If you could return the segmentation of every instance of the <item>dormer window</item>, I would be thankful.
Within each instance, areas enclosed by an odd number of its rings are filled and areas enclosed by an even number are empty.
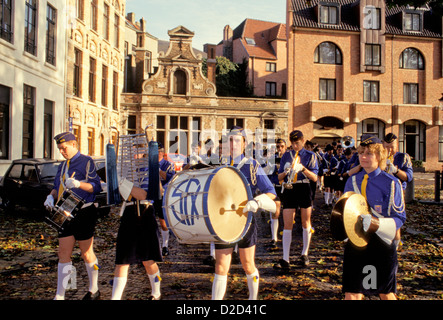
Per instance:
[[[413,31],[418,32],[422,31],[422,14],[418,12],[405,12],[404,15],[403,23],[403,27],[404,31]]]
[[[249,45],[256,45],[256,43],[254,39],[252,38],[245,38],[246,43]]]
[[[371,5],[367,6],[365,6],[363,12],[364,15],[363,20],[363,28],[366,29],[377,30],[381,29],[381,9]]]
[[[339,8],[338,6],[330,5],[320,5],[319,18],[319,22],[323,24],[330,24],[335,25],[339,24]]]

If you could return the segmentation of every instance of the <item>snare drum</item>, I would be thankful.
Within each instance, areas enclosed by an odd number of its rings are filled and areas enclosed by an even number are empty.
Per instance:
[[[253,198],[249,184],[243,174],[235,167],[222,166],[205,169],[181,171],[177,173],[169,183],[163,198],[163,211],[166,224],[181,243],[233,243],[242,239],[250,227],[252,220],[252,212],[243,213],[243,209],[246,203]]]
[[[57,231],[63,231],[69,221],[71,221],[82,207],[84,203],[84,201],[72,192],[70,190],[66,190],[56,204],[45,218],[47,224]]]

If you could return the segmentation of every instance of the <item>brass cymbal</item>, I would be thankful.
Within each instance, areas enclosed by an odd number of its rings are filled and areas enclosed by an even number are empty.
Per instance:
[[[355,192],[346,192],[338,199],[333,208],[331,214],[330,225],[330,229],[333,237],[337,240],[342,241],[346,239],[347,237],[343,221],[343,214],[346,203],[348,199]]]
[[[368,242],[368,238],[363,229],[362,223],[360,215],[365,214],[370,214],[369,208],[366,199],[361,194],[355,193],[350,195],[345,204],[343,214],[343,220],[344,228],[349,239],[354,245],[358,247],[362,247],[366,246]]]

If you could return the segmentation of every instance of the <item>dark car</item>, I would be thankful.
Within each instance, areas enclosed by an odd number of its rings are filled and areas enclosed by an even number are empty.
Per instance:
[[[0,196],[2,200],[2,205],[5,209],[12,210],[18,205],[30,208],[40,209],[44,209],[43,205],[46,198],[52,189],[54,184],[54,179],[61,161],[47,159],[34,158],[30,159],[19,159],[13,161],[0,182]]]
[[[16,205],[39,210],[44,210],[44,203],[46,198],[53,188],[54,184],[54,179],[56,175],[58,167],[63,161],[47,159],[34,158],[30,159],[22,159],[14,160],[3,177],[0,183],[0,195],[2,202],[2,207],[8,210],[13,210]],[[106,206],[107,201],[106,192],[106,188],[103,188],[103,181],[102,186],[102,192],[95,197],[99,207],[100,213],[106,214],[109,210]],[[96,170],[102,172],[105,165],[104,159],[94,159]]]

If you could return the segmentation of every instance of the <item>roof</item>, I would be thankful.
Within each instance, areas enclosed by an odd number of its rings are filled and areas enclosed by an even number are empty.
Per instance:
[[[271,43],[276,40],[286,41],[286,25],[282,23],[271,22],[252,19],[245,19],[242,23],[233,30],[233,40],[240,39],[247,51],[249,56],[268,59],[275,59],[277,58]],[[246,38],[253,39],[255,44],[248,44]]]
[[[359,17],[356,13],[356,7],[360,1],[358,0],[313,0],[309,1],[303,0],[291,0],[294,11],[293,14],[294,22],[294,26],[299,27],[348,31],[353,31],[360,32],[360,28]],[[419,37],[442,37],[442,26],[441,17],[430,10],[424,10],[424,25],[423,32],[406,32],[402,30],[402,25],[401,12],[408,8],[405,6],[395,6],[391,8],[386,7],[386,34],[405,35]],[[339,4],[341,8],[341,20],[339,25],[319,24],[316,14],[315,9],[319,3],[329,3]]]

